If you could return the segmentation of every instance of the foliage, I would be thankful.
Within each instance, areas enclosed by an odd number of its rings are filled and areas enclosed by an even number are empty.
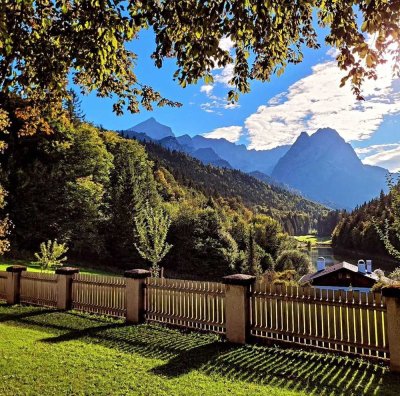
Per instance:
[[[159,166],[168,171],[180,185],[198,190],[207,196],[211,196],[215,198],[221,197],[237,201],[236,206],[245,205],[260,214],[256,221],[256,233],[260,234],[259,226],[263,227],[262,223],[270,221],[271,217],[277,221],[269,226],[277,231],[281,228],[292,235],[308,233],[317,223],[317,218],[328,211],[324,206],[314,203],[274,185],[269,185],[257,179],[238,170],[219,168],[204,164],[197,160],[183,153],[169,150],[153,142],[143,142],[151,159]],[[269,248],[273,249],[275,242],[271,240],[272,244]],[[169,193],[164,192],[164,196]]]
[[[297,250],[286,250],[282,251],[276,261],[275,268],[276,271],[280,272],[288,270],[294,270],[300,275],[304,275],[312,271],[312,266],[310,258],[307,254]]]
[[[339,68],[347,72],[341,84],[349,80],[357,97],[361,98],[361,84],[365,78],[375,78],[375,67],[385,62],[388,55],[395,57],[395,72],[399,71],[398,67],[400,52],[397,42],[400,32],[399,21],[400,13],[397,1],[383,2],[371,2],[367,0],[326,2],[309,0],[298,3],[277,1],[261,2],[233,2],[226,0],[173,2],[152,0],[138,1],[102,1],[66,0],[61,1],[35,0],[16,1],[4,0],[0,4],[0,90],[3,95],[17,94],[29,99],[35,108],[60,102],[67,94],[68,75],[72,71],[74,83],[85,93],[96,91],[99,97],[118,97],[113,109],[119,114],[126,108],[130,112],[139,112],[139,104],[150,110],[154,102],[159,106],[178,105],[166,99],[143,82],[138,81],[135,71],[137,55],[127,48],[127,43],[138,38],[141,30],[151,28],[154,33],[155,47],[152,57],[157,67],[162,67],[165,60],[172,57],[176,59],[177,68],[173,76],[183,87],[204,78],[205,83],[213,83],[212,69],[233,63],[232,89],[227,100],[237,100],[239,92],[249,92],[249,80],[269,81],[273,75],[281,75],[288,64],[296,64],[302,61],[304,48],[319,49],[315,25],[321,26],[327,44],[338,49],[337,61]],[[227,37],[232,41],[234,54],[220,48],[220,40]],[[368,37],[377,37],[372,42]]]
[[[63,243],[59,244],[56,239],[55,241],[48,240],[47,243],[43,241],[40,245],[40,252],[35,253],[35,257],[37,261],[33,263],[39,265],[42,270],[54,269],[63,265],[67,258],[65,254],[68,250],[67,245]]]
[[[332,238],[332,246],[337,249],[343,249],[360,251],[377,255],[387,256],[392,255],[396,256],[396,252],[400,251],[400,241],[397,237],[398,230],[397,213],[398,202],[398,187],[393,185],[388,194],[381,193],[379,197],[356,208],[351,213],[344,213],[342,218],[335,229]]]
[[[158,265],[173,246],[166,241],[168,232],[171,222],[169,217],[162,207],[151,207],[148,201],[146,201],[145,207],[135,219],[135,224],[138,237],[138,241],[135,246],[142,258],[150,262],[153,276],[158,277],[160,269]]]
[[[143,239],[135,224],[135,219],[146,219],[146,206],[155,209],[163,207],[170,220],[170,229],[164,242],[175,247],[163,258],[167,276],[217,280],[233,271],[243,271],[258,274],[274,268],[275,261],[282,250],[296,248],[296,241],[284,233],[283,216],[290,216],[298,230],[309,226],[308,216],[315,218],[324,208],[259,181],[242,173],[206,166],[187,156],[176,155],[166,150],[146,145],[76,120],[70,121],[67,115],[53,119],[45,125],[38,123],[35,134],[20,133],[26,126],[23,120],[29,111],[21,101],[19,111],[9,109],[11,124],[10,133],[2,136],[8,144],[1,162],[3,171],[0,181],[8,191],[6,210],[13,225],[10,236],[13,254],[23,251],[28,255],[44,240],[59,239],[69,244],[69,258],[121,268],[146,267],[148,263],[134,246],[140,246]],[[295,217],[290,215],[298,208],[310,213]]]

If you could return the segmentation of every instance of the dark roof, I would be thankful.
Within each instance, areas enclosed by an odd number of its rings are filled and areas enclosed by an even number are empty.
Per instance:
[[[354,272],[358,272],[362,275],[371,279],[378,281],[379,279],[378,275],[374,273],[362,273],[358,271],[358,266],[351,264],[347,262],[341,262],[327,267],[323,270],[311,274],[307,274],[302,277],[299,282],[302,283],[310,282],[310,281],[337,271],[344,269]]]

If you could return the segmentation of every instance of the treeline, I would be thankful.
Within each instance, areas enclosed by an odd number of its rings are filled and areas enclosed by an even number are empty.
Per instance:
[[[343,215],[333,233],[332,240],[333,247],[339,249],[359,250],[368,253],[386,256],[388,255],[387,251],[377,231],[377,227],[384,231],[386,219],[392,225],[389,229],[389,238],[393,245],[398,249],[400,248],[399,241],[396,235],[396,231],[394,227],[394,218],[392,210],[392,193],[386,194],[381,192],[380,197],[358,207],[351,212]]]
[[[10,255],[31,257],[42,242],[55,239],[68,245],[68,258],[126,268],[150,266],[140,256],[135,248],[138,238],[135,228],[135,220],[142,212],[147,201],[153,207],[162,207],[172,218],[167,240],[173,246],[161,265],[173,275],[213,279],[232,272],[244,272],[257,274],[273,269],[277,262],[280,270],[287,269],[280,258],[296,247],[296,242],[283,232],[280,222],[265,213],[258,213],[243,204],[251,199],[259,203],[268,196],[274,198],[278,207],[282,207],[281,199],[287,199],[282,191],[275,196],[271,188],[237,172],[226,173],[221,169],[203,166],[194,160],[181,162],[181,173],[173,174],[167,167],[164,157],[176,155],[163,150],[158,158],[155,147],[150,151],[150,159],[146,149],[138,141],[125,139],[115,133],[104,131],[72,117],[66,113],[49,120],[36,118],[22,101],[17,107],[7,107],[10,123],[1,137],[6,143],[6,149],[1,157],[2,165],[1,182],[8,194],[5,210],[12,224],[9,237],[11,248]],[[242,181],[253,184],[245,199],[234,193],[249,186]],[[200,168],[200,172],[191,173],[189,166]],[[221,190],[230,192],[222,197]],[[304,260],[294,257],[294,262]]]
[[[201,191],[206,196],[230,198],[234,199],[258,213],[267,215],[277,220],[281,225],[284,231],[292,235],[300,235],[307,234],[318,227],[318,219],[326,216],[330,211],[323,206],[277,186],[267,184],[249,175],[238,170],[214,167],[210,165],[205,165],[200,161],[184,153],[167,149],[154,142],[144,142],[145,146],[151,159],[155,162],[156,166],[164,166],[181,185]]]

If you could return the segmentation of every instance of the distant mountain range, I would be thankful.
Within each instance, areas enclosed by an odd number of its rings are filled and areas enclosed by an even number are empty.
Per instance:
[[[158,123],[153,117],[121,133],[125,135],[139,140],[156,142],[165,148],[186,153],[206,164],[231,169],[237,169],[250,174],[260,180],[276,186],[283,187],[292,192],[299,193],[310,199],[320,202],[332,208],[350,209],[377,196],[382,189],[386,190],[386,178],[387,170],[379,167],[364,165],[357,156],[353,148],[341,138],[337,131],[329,128],[320,129],[314,134],[310,136],[304,131],[292,146],[287,145],[268,150],[248,150],[245,145],[238,145],[222,138],[218,139],[207,138],[199,135],[192,137],[186,134],[176,137],[170,127]]]

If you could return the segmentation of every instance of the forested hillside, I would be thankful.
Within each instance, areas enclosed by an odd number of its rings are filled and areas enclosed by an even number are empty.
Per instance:
[[[8,237],[11,247],[10,256],[31,258],[42,242],[55,239],[68,245],[68,259],[125,268],[150,266],[140,255],[136,247],[139,241],[138,231],[135,227],[138,218],[144,217],[145,207],[160,208],[167,213],[171,221],[167,239],[172,246],[162,264],[170,274],[206,279],[215,279],[232,272],[258,273],[274,268],[274,264],[284,252],[295,247],[295,241],[284,234],[279,219],[292,231],[310,228],[310,222],[326,209],[266,184],[240,172],[202,165],[199,161],[182,154],[174,153],[151,144],[146,146],[132,139],[126,139],[113,132],[107,132],[81,121],[73,109],[48,119],[34,116],[28,104],[20,101],[17,106],[12,102],[8,104],[7,128],[0,137],[6,142],[2,163],[1,182],[8,194],[3,214],[7,214],[12,225]]]
[[[344,249],[355,250],[382,256],[388,255],[387,251],[376,230],[376,225],[383,231],[386,218],[389,222],[389,224],[393,224],[392,199],[392,193],[386,194],[382,192],[379,197],[357,208],[353,211],[343,215],[334,231],[332,241],[333,247],[340,249]],[[392,227],[389,231],[391,241],[396,248],[400,248],[399,240],[396,237],[396,230]]]
[[[292,235],[308,234],[311,229],[318,229],[318,218],[323,218],[329,213],[328,209],[321,205],[305,199],[299,195],[294,194],[278,186],[267,184],[249,175],[238,170],[208,166],[184,153],[169,150],[154,142],[144,142],[145,146],[151,159],[159,166],[160,165],[168,169],[179,183],[188,187],[192,187],[200,191],[207,196],[235,199],[259,213],[267,214],[280,222],[284,230]]]

